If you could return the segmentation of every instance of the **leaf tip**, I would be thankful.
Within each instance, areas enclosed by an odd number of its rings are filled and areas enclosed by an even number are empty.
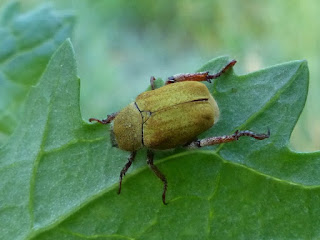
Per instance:
[[[229,55],[225,55],[214,58],[210,60],[204,65],[199,69],[198,68],[197,72],[207,71],[210,71],[215,72],[219,70],[228,63],[232,60]]]
[[[308,68],[308,61],[306,59],[302,59],[304,60],[301,60],[301,66],[303,66]]]
[[[60,45],[52,56],[51,58],[54,58],[55,55],[57,55],[57,53],[62,52],[66,52],[70,53],[73,57],[75,60],[75,54],[74,50],[73,45],[70,38],[68,38]]]

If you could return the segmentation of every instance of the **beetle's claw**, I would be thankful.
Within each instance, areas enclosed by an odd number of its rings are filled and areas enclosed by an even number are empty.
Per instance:
[[[229,63],[231,67],[235,65],[237,62],[238,61],[234,59]]]
[[[121,192],[121,183],[120,181],[118,190],[117,194],[119,195]]]
[[[165,194],[164,196],[163,194],[162,199],[164,205],[168,205],[168,204],[165,200]]]

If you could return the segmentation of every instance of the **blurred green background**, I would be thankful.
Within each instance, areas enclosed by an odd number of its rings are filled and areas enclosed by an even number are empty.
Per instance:
[[[258,1],[249,0],[243,1],[232,0],[216,1],[208,0],[202,1],[180,0],[173,1],[123,0],[69,1],[57,0],[50,2],[58,9],[73,10],[77,17],[76,27],[72,38],[78,62],[78,70],[81,81],[81,107],[84,120],[90,117],[104,118],[109,113],[117,111],[134,99],[137,94],[146,89],[151,75],[164,78],[180,72],[194,72],[210,59],[223,55],[228,55],[238,61],[235,70],[237,74],[243,74],[283,62],[299,59],[308,59],[310,73],[310,87],[306,106],[292,135],[291,141],[292,147],[298,151],[312,151],[320,149],[320,109],[319,105],[320,73],[319,63],[320,37],[320,22],[318,18],[320,2],[316,0]],[[26,11],[48,2],[37,0],[21,1],[22,8]],[[9,2],[5,0],[0,1],[0,7]]]

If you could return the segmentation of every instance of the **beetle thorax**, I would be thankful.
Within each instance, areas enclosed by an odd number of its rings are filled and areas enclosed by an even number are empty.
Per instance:
[[[142,118],[140,113],[135,104],[136,103],[131,103],[118,114],[115,119],[112,131],[114,136],[115,141],[119,148],[128,151],[134,151],[139,149],[143,147],[142,140]]]

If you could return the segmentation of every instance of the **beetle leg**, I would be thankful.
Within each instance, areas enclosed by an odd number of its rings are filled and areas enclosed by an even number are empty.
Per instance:
[[[121,192],[122,180],[126,173],[130,167],[135,158],[137,152],[135,151],[133,152],[131,152],[131,153],[126,164],[123,168],[120,173],[119,184],[118,194],[122,193]]]
[[[118,112],[114,113],[110,114],[112,115],[107,115],[107,118],[105,119],[100,120],[95,118],[91,118],[90,117],[89,122],[96,121],[102,124],[108,124],[112,122],[116,116],[117,116]]]
[[[150,77],[150,81],[151,89],[154,90],[155,90],[154,80],[155,82],[156,78],[153,76]]]
[[[230,61],[222,70],[221,69],[218,73],[211,75],[207,75],[207,79],[206,80],[211,83],[211,80],[209,79],[215,79],[219,77],[229,69],[233,67],[236,63],[237,61],[235,60]]]
[[[207,146],[224,143],[235,141],[239,139],[240,137],[245,136],[251,137],[256,139],[258,140],[262,140],[270,137],[270,130],[268,127],[268,131],[267,134],[258,134],[248,130],[241,131],[237,130],[236,131],[234,134],[230,135],[226,135],[222,136],[214,137],[207,138],[191,142],[191,143],[185,146],[188,148],[198,148],[202,147]]]
[[[233,67],[236,63],[237,62],[236,60],[232,60],[221,70],[217,73],[212,75],[210,75],[208,71],[206,72],[202,72],[190,74],[191,73],[183,74],[179,74],[169,77],[165,84],[169,84],[177,82],[186,81],[206,81],[210,83],[211,83],[211,79],[214,79],[219,77],[229,69]]]
[[[163,183],[164,185],[162,197],[162,200],[165,205],[167,205],[166,200],[165,202],[167,187],[167,180],[165,176],[160,171],[153,163],[154,153],[150,150],[148,150],[147,153],[147,164],[148,164],[150,168]]]

